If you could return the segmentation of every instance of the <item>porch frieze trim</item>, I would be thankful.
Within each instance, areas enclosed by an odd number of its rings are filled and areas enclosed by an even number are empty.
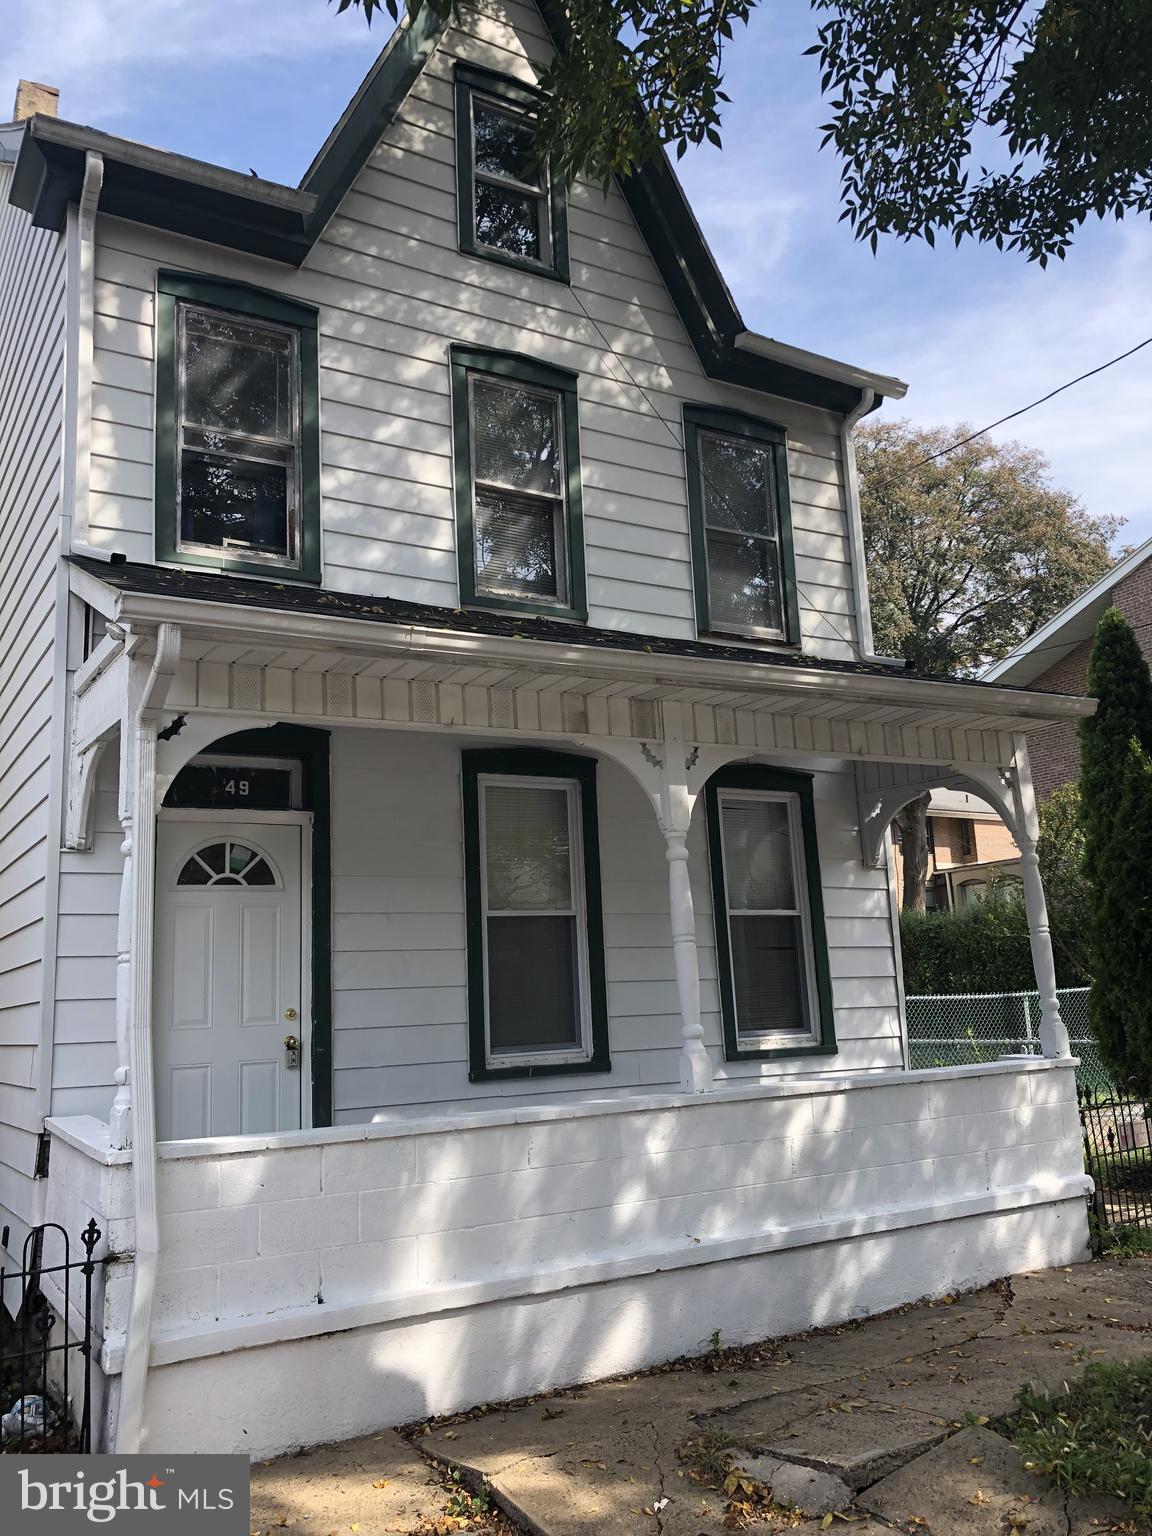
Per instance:
[[[528,1271],[495,1279],[427,1287],[376,1300],[284,1310],[261,1318],[241,1318],[199,1328],[159,1331],[152,1336],[151,1365],[160,1366],[245,1349],[444,1313],[667,1271],[948,1222],[963,1218],[1083,1200],[1094,1186],[1088,1174],[1074,1174],[916,1206],[893,1207],[858,1217],[836,1218],[721,1239],[690,1239],[684,1249],[659,1248],[619,1258]],[[107,1335],[101,1351],[101,1366],[109,1375],[120,1372],[124,1350],[123,1335]]]
[[[746,663],[649,651],[618,650],[549,641],[381,624],[377,634],[370,622],[333,615],[309,617],[296,613],[126,592],[119,594],[118,614],[142,623],[179,622],[189,637],[251,645],[300,646],[358,656],[533,668],[545,672],[592,674],[602,678],[736,690],[833,694],[877,702],[1003,717],[1003,730],[1036,717],[1038,722],[1083,718],[1095,711],[1094,699],[970,683],[917,679],[895,670],[892,675],[777,664],[767,657]]]
[[[1013,738],[1007,730],[865,720],[784,711],[776,698],[763,707],[598,693],[595,679],[582,688],[557,689],[303,670],[201,660],[182,664],[168,692],[167,707],[173,714],[234,713],[253,719],[317,724],[329,728],[340,725],[506,733],[536,738],[590,738],[647,743],[650,751],[667,738],[662,722],[669,705],[676,704],[682,721],[677,738],[691,747],[735,749],[737,755],[772,753],[912,763],[970,763],[1006,768],[1013,760]]]

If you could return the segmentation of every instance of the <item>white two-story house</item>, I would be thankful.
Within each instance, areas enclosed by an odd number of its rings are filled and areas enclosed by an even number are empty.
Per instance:
[[[531,154],[537,85],[563,24],[528,0],[481,0],[448,24],[427,8],[396,32],[297,188],[276,185],[39,114],[0,130],[0,888],[0,1204],[9,1251],[39,1222],[101,1225],[101,1443],[126,1448],[275,1450],[650,1363],[698,1347],[832,1321],[1085,1252],[1086,1228],[1072,1067],[1055,997],[1025,737],[1091,710],[1079,697],[916,676],[873,654],[851,439],[855,423],[904,385],[748,331],[664,158],[609,189],[552,177]],[[1043,1013],[1043,1056],[959,1069],[907,1072],[886,828],[903,802],[934,785],[967,788],[997,806],[1019,843]]]

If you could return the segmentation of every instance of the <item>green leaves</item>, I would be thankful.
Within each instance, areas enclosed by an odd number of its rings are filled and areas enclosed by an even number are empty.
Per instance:
[[[923,432],[894,420],[865,425],[858,432],[857,455],[876,647],[882,654],[901,655],[917,670],[935,673],[971,673],[1011,649],[1106,571],[1111,563],[1109,543],[1118,525],[1116,519],[1089,515],[1074,497],[1050,484],[1044,457],[1017,444],[998,445],[984,437],[926,463],[922,461],[968,433],[963,425]]]
[[[834,119],[825,132],[841,157],[844,200],[858,237],[875,245],[879,233],[927,240],[947,231],[957,245],[968,237],[1020,251],[1043,266],[1053,256],[1064,259],[1074,233],[1090,215],[1122,217],[1127,209],[1152,212],[1152,11],[1143,0],[1115,0],[1103,21],[1096,7],[1068,5],[1067,0],[981,0],[961,7],[927,6],[916,0],[811,0],[814,10],[834,18],[821,27],[814,52],[821,66],[822,91],[835,90]],[[999,164],[976,166],[975,152]]]
[[[1152,211],[1152,15],[1148,0],[1111,0],[1104,24],[1096,7],[1059,0],[974,0],[963,7],[912,0],[809,0],[821,25],[806,55],[819,61],[821,93],[830,99],[832,119],[819,130],[841,158],[843,215],[874,251],[882,234],[934,243],[940,233],[1018,250],[1042,264],[1065,255],[1085,219]],[[690,145],[720,145],[724,49],[734,45],[758,0],[566,0],[547,9],[561,47],[541,83],[548,96],[540,121],[539,146],[570,183],[579,174],[601,183],[629,173],[666,143],[682,158]],[[382,8],[397,20],[402,0],[335,0],[337,14],[358,8],[370,23]],[[428,3],[440,14],[456,13],[476,0],[407,0],[412,16]]]

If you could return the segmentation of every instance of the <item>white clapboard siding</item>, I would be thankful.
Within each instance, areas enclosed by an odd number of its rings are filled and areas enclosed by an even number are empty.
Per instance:
[[[463,255],[457,250],[452,70],[460,58],[534,82],[548,62],[551,47],[535,7],[517,0],[482,0],[448,34],[299,271],[106,217],[99,220],[95,293],[96,351],[90,542],[144,561],[152,558],[152,402],[156,268],[161,265],[244,279],[316,304],[320,311],[324,582],[338,590],[453,606],[458,602],[447,349],[453,341],[513,350],[578,371],[589,605],[591,623],[686,640],[695,633],[681,413],[686,401],[753,410],[788,429],[802,631],[810,651],[843,660],[854,654],[855,611],[836,421],[827,413],[706,380],[688,336],[620,191],[578,182],[570,193],[571,286]]]
[[[61,474],[64,349],[64,243],[61,236],[33,229],[28,215],[7,204],[11,165],[0,165],[0,419],[5,424],[0,439],[0,1224],[11,1227],[10,1246],[17,1253],[33,1211],[33,1173],[38,1122],[36,1096],[44,956],[45,896],[50,830],[48,821],[56,556]]]
[[[336,1120],[345,1122],[403,1105],[462,1105],[479,1092],[538,1101],[566,1095],[677,1087],[679,1027],[663,842],[648,802],[634,781],[614,763],[601,761],[598,771],[601,869],[613,1072],[541,1083],[467,1083],[466,973],[458,744],[433,736],[337,731],[333,734],[334,1042]],[[885,876],[861,868],[855,830],[855,790],[850,772],[817,772],[816,799],[823,876],[829,900],[828,936],[841,1051],[819,1067],[832,1072],[900,1065],[899,1019]],[[703,816],[697,811],[690,838],[706,1038],[720,1078],[743,1078],[812,1071],[812,1061],[723,1063],[715,951]]]

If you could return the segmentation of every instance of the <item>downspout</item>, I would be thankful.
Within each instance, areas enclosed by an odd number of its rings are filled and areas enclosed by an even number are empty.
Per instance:
[[[77,521],[86,527],[88,511],[93,330],[93,282],[96,214],[104,178],[104,161],[100,153],[87,152],[79,206],[68,218],[64,272],[65,329],[64,336],[65,363],[62,414],[61,496],[57,538],[54,601],[51,768],[48,811],[49,838],[45,876],[45,911],[35,1123],[42,1127],[52,1108],[55,1009],[64,789],[68,766],[68,687],[72,600],[64,557],[71,551]],[[47,1197],[46,1179],[36,1185],[37,1222],[44,1220]]]
[[[850,559],[856,603],[856,616],[859,657],[864,662],[886,664],[898,669],[904,665],[903,659],[877,656],[874,651],[865,547],[859,496],[859,484],[855,452],[854,431],[860,420],[872,410],[876,400],[876,391],[863,386],[858,405],[843,417],[840,432],[840,442],[849,528]]]
[[[127,804],[132,879],[131,1022],[129,1050],[132,1126],[132,1157],[135,1246],[131,1303],[121,1375],[115,1450],[119,1454],[133,1454],[141,1449],[159,1247],[157,1199],[157,1145],[152,1044],[152,1013],[154,940],[157,708],[162,704],[179,661],[181,635],[177,624],[160,624],[157,634],[156,653],[139,701],[125,719],[130,729],[131,764]]]

